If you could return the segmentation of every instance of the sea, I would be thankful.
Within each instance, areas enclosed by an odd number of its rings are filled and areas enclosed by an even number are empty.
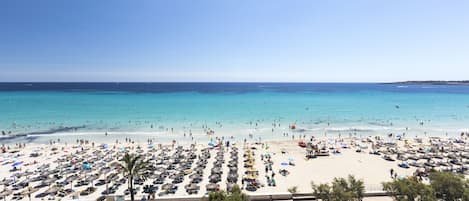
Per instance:
[[[127,138],[137,141],[170,142],[204,142],[220,138],[238,140],[250,139],[257,140],[277,140],[316,136],[351,136],[362,137],[378,135],[387,136],[458,136],[463,132],[469,132],[469,86],[452,85],[398,84],[370,83],[88,83],[0,83],[0,144],[31,143],[48,143],[59,140],[73,142],[80,139],[106,143],[110,143]]]

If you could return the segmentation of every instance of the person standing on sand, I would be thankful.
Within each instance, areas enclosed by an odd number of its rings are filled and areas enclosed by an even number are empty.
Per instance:
[[[393,179],[394,171],[391,167],[390,172],[391,179],[392,177]]]

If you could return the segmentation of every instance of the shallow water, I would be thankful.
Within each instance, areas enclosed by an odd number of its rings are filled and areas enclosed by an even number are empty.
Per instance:
[[[238,139],[248,138],[249,134],[266,139],[282,139],[285,132],[290,135],[384,135],[389,133],[413,135],[459,135],[460,131],[469,131],[469,86],[428,85],[414,85],[326,83],[32,83],[1,83],[0,88],[0,130],[14,134],[31,134],[25,137],[2,141],[8,143],[21,141],[44,142],[59,138],[63,140],[72,141],[81,138],[99,141],[112,141],[130,136],[142,140],[152,137],[157,141],[166,142],[173,140],[190,140],[189,133],[193,134],[196,141],[210,140],[203,125],[215,131],[215,136],[233,136]],[[288,124],[297,124],[297,129],[293,130],[288,129]]]

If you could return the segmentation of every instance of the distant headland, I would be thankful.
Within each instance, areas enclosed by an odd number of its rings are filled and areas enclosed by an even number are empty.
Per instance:
[[[435,85],[469,85],[469,80],[455,81],[445,81],[433,80],[430,80],[426,81],[410,81],[396,82],[384,83],[387,84],[413,84],[420,85],[418,84]]]

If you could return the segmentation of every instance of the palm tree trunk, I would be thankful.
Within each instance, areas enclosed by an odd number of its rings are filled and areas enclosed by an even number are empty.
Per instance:
[[[133,177],[129,177],[129,184],[130,188],[129,190],[131,197],[131,201],[134,201],[134,196],[133,181]]]

